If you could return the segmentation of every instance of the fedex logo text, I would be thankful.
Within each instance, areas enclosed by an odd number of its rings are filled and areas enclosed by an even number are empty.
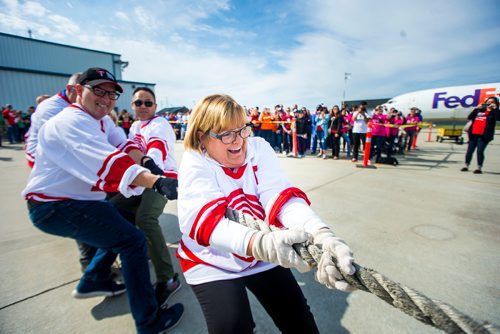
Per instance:
[[[456,96],[446,96],[447,92],[438,92],[434,94],[432,106],[433,110],[437,108],[440,101],[444,103],[444,108],[453,108],[462,107],[467,108],[476,106],[483,102],[487,98],[491,96],[495,96],[496,90],[495,88],[485,88],[481,89],[476,89],[473,95],[466,95],[462,97]]]

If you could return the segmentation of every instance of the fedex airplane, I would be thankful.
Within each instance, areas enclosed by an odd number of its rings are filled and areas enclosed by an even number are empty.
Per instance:
[[[500,96],[500,83],[494,83],[449,87],[423,90],[412,92],[397,96],[391,99],[383,105],[388,110],[394,108],[406,115],[408,114],[411,107],[416,107],[421,110],[424,121],[430,120],[434,121],[459,120],[465,120],[470,112],[487,98],[491,96]]]

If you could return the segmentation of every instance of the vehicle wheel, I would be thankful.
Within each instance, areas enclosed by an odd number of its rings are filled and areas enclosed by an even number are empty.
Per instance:
[[[443,141],[443,137],[440,137],[439,140],[440,143],[444,142]]]

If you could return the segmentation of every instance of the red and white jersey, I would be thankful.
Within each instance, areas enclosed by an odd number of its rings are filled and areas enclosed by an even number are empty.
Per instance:
[[[156,116],[151,119],[146,121],[136,121],[132,124],[129,135],[129,139],[134,141],[144,155],[151,157],[156,164],[165,171],[165,176],[173,178],[177,178],[177,165],[174,154],[174,150],[176,138],[172,128],[167,120],[162,117]]]
[[[191,150],[185,152],[179,169],[178,214],[182,236],[177,253],[186,281],[190,284],[199,284],[212,281],[230,279],[254,274],[276,266],[272,264],[260,262],[245,255],[248,244],[255,231],[225,218],[225,212],[227,207],[246,213],[279,227],[294,227],[305,222],[300,218],[301,213],[312,211],[308,206],[309,202],[304,192],[291,186],[278,162],[275,152],[267,142],[258,137],[247,138],[247,156],[244,165],[235,171],[221,165],[206,154]],[[315,230],[326,225],[316,220],[307,228],[301,225],[305,229]],[[290,209],[286,219],[283,219],[283,208],[293,201],[297,202]],[[290,217],[300,217],[295,221]]]
[[[72,104],[50,119],[45,124],[39,131],[36,153],[36,162],[29,177],[27,186],[22,193],[25,198],[42,202],[72,199],[79,200],[104,200],[107,192],[120,192],[126,196],[141,195],[145,188],[132,186],[132,182],[139,174],[148,170],[136,164],[126,153],[138,148],[125,138],[124,132],[117,128],[109,116],[97,121],[78,104]]]
[[[56,115],[71,104],[66,95],[64,90],[43,101],[37,106],[36,111],[32,114],[30,127],[25,137],[25,155],[27,159],[29,167],[33,168],[35,161],[36,148],[38,143],[38,133],[42,125],[46,123],[51,118]]]

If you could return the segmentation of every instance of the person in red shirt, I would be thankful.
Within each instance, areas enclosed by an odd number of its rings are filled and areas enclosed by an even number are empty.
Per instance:
[[[16,131],[17,127],[15,120],[16,115],[15,114],[15,110],[12,109],[12,105],[8,104],[7,104],[5,108],[2,110],[2,114],[5,124],[7,128],[7,136],[9,140],[10,144],[14,144],[17,142],[16,139],[17,135]]]
[[[464,172],[469,171],[469,166],[471,162],[474,151],[477,149],[477,169],[474,170],[474,174],[482,174],[482,168],[484,161],[484,152],[489,142],[493,140],[495,131],[495,126],[497,121],[500,121],[499,102],[498,98],[494,96],[487,98],[483,104],[473,110],[468,116],[468,118],[472,123],[468,131],[469,137],[468,147],[465,157],[465,166],[460,170]]]
[[[130,128],[131,126],[134,121],[133,117],[130,114],[126,109],[124,109],[121,114],[119,118],[120,124],[124,131],[127,137],[130,131]]]
[[[259,119],[260,117],[259,107],[257,106],[253,108],[252,108],[250,116],[250,121],[252,125],[252,128],[254,136],[261,136],[261,123]]]

